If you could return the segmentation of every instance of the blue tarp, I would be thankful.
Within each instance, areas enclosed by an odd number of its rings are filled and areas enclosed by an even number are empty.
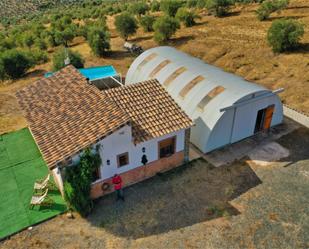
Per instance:
[[[78,69],[82,75],[90,80],[102,79],[105,78],[113,76],[117,76],[117,73],[113,66],[109,65],[107,66],[102,66],[86,68]],[[53,75],[53,72],[48,72],[43,76],[47,78]]]

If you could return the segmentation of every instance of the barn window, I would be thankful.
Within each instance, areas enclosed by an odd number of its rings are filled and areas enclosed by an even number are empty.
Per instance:
[[[156,67],[155,68],[150,74],[149,77],[152,78],[164,67],[170,63],[172,62],[169,60],[165,60],[163,61]]]
[[[179,68],[175,71],[164,81],[163,85],[167,86],[181,74],[187,70],[185,67],[181,67]]]
[[[183,98],[187,95],[189,91],[199,83],[205,79],[203,76],[198,76],[196,77],[192,80],[180,91],[179,95]]]
[[[137,70],[139,70],[148,62],[158,56],[157,55],[156,53],[152,53],[149,55],[138,65]]]
[[[170,156],[174,154],[175,153],[176,141],[176,137],[171,137],[173,138],[170,138],[163,140],[158,143],[159,151],[159,158],[162,158]]]
[[[128,152],[121,154],[117,156],[117,160],[118,166],[119,167],[125,166],[129,164],[129,157]]]
[[[223,92],[225,89],[225,88],[221,86],[218,86],[213,89],[199,102],[198,107],[199,109],[204,110],[205,106],[215,97],[219,94]]]

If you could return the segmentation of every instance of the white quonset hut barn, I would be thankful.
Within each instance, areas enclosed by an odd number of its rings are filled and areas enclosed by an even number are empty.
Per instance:
[[[170,94],[195,123],[191,131],[191,142],[197,146],[201,151],[205,153],[228,144],[235,142],[250,136],[258,132],[269,128],[282,122],[283,116],[282,104],[277,94],[281,89],[274,91],[269,90],[261,86],[247,81],[242,78],[205,63],[199,59],[190,56],[171,47],[157,47],[146,51],[137,57],[129,69],[126,78],[126,84],[131,84],[150,79],[155,78],[165,87]]]

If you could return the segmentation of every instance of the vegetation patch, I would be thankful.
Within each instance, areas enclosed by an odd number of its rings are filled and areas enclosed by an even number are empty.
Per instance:
[[[80,157],[80,161],[75,165],[71,166],[67,166],[65,169],[65,175],[64,188],[65,198],[67,202],[69,208],[79,213],[83,216],[87,216],[90,212],[93,206],[92,201],[90,197],[91,185],[95,178],[94,174],[96,170],[97,170],[101,163],[101,159],[98,151],[93,151],[89,148],[87,148]]]

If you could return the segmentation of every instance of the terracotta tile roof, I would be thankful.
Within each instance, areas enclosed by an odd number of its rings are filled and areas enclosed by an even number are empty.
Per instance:
[[[191,120],[181,109],[157,80],[150,80],[139,83],[125,86],[111,89],[104,91],[105,94],[114,100],[117,105],[128,113],[132,120],[132,131],[136,143],[142,142],[147,140],[167,134],[181,129],[188,128],[193,125]]]
[[[93,86],[89,85],[84,77],[72,66],[68,66],[48,78],[44,78],[21,90],[16,95],[20,105],[24,112],[30,126],[31,131],[39,147],[48,166],[54,168],[56,163],[76,153],[129,122],[131,118],[112,101]]]

